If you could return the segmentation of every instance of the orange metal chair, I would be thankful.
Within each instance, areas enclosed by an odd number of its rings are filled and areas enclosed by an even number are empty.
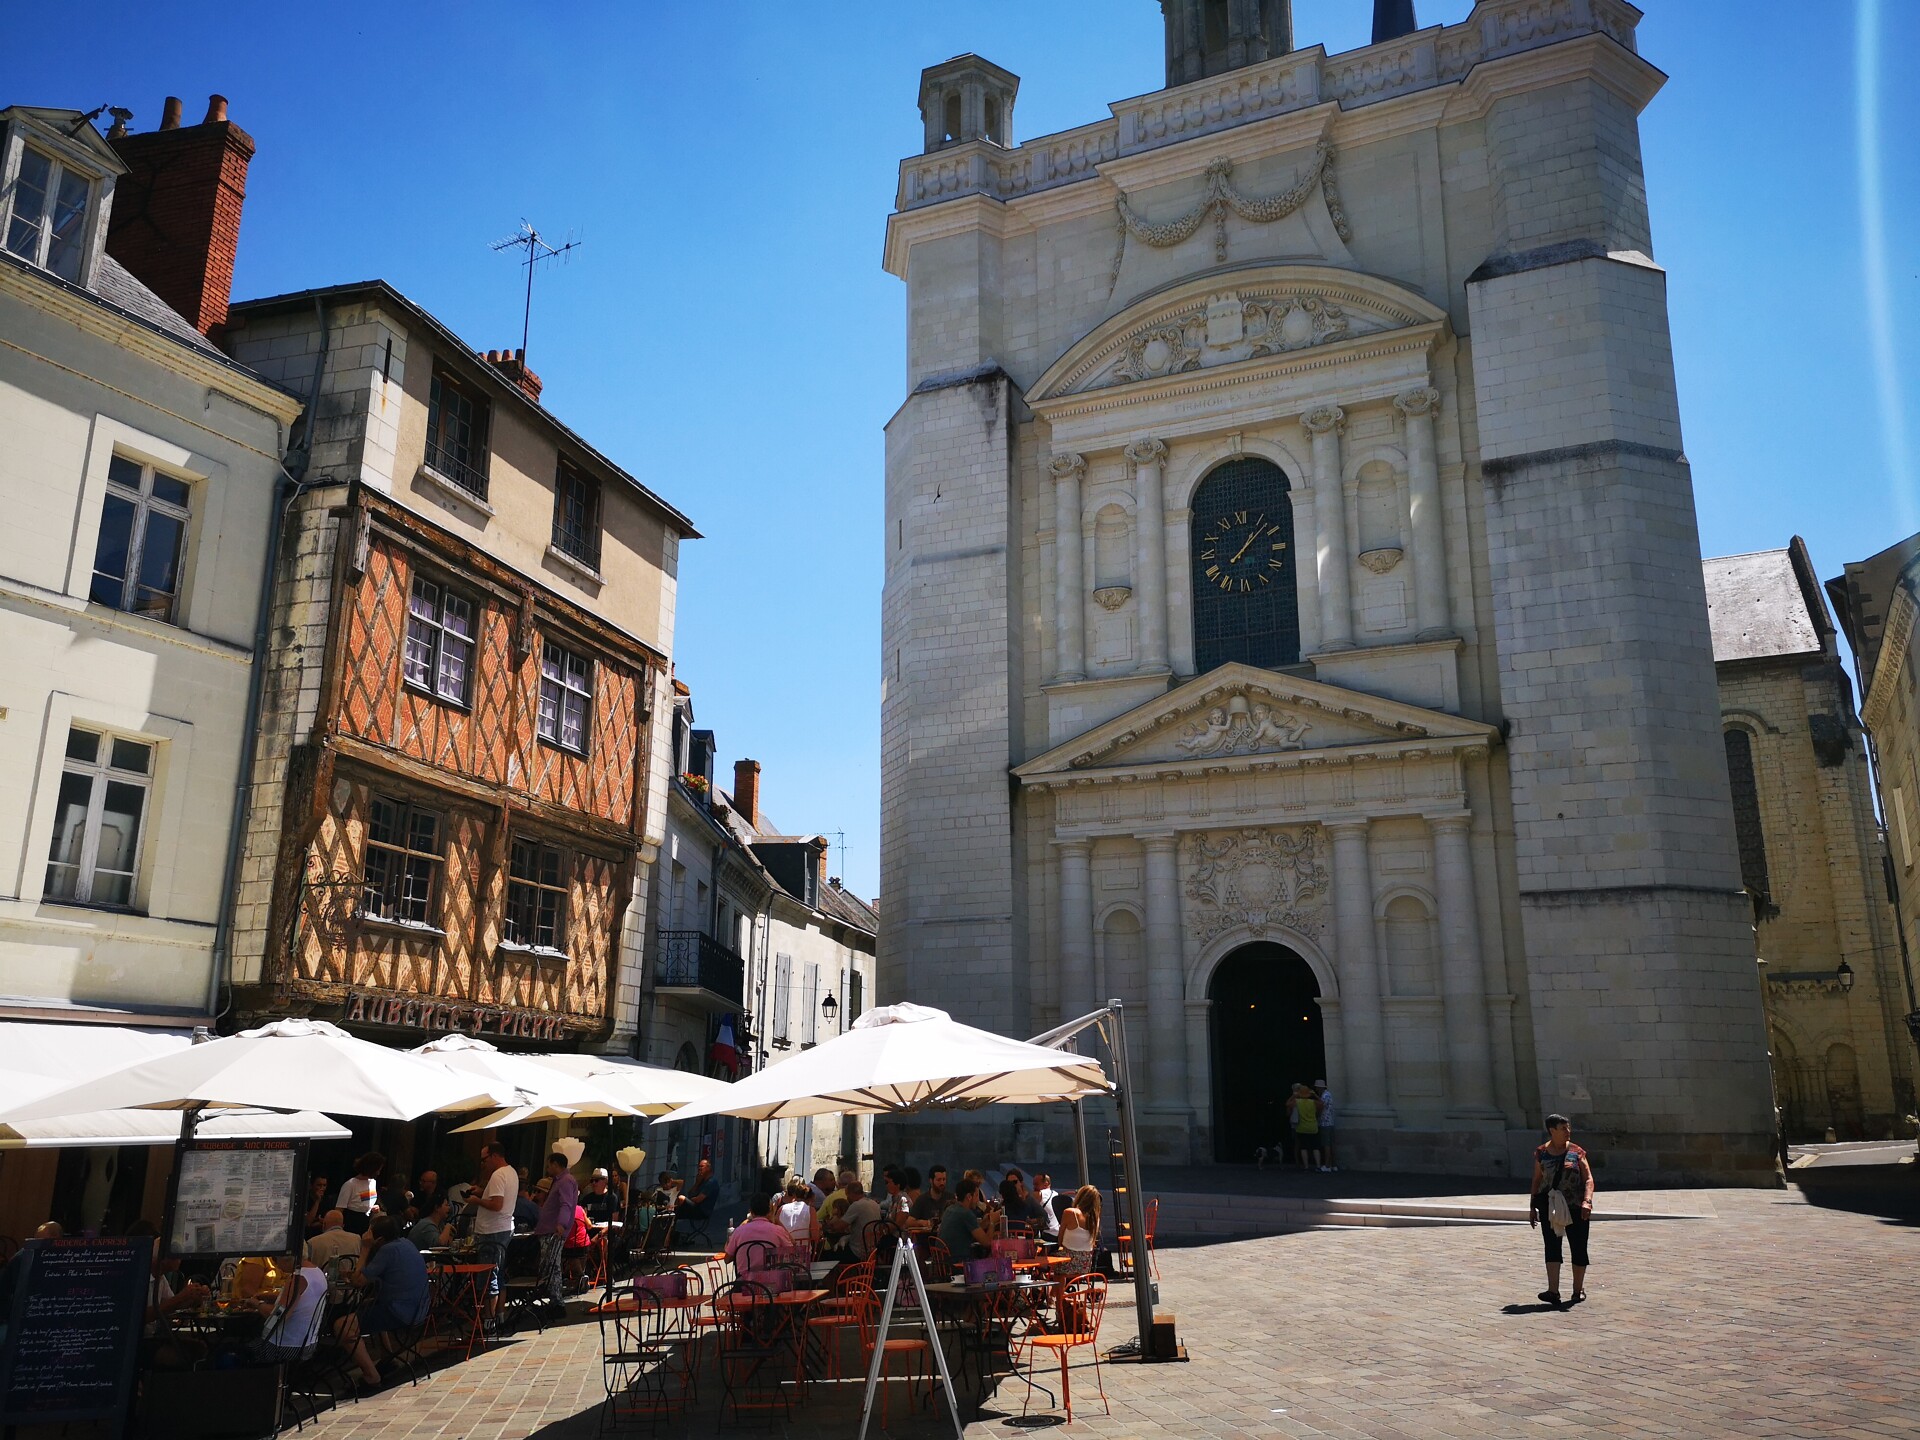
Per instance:
[[[1160,1201],[1157,1197],[1147,1200],[1144,1215],[1144,1236],[1150,1264],[1151,1274],[1156,1281],[1160,1278],[1157,1265],[1156,1236]],[[1118,1230],[1115,1243],[1117,1256],[1123,1273],[1129,1270],[1132,1262],[1131,1233],[1129,1226],[1121,1225]]]
[[[893,1362],[897,1356],[905,1362],[905,1373],[900,1377],[907,1380],[911,1400],[915,1381],[924,1374],[926,1386],[926,1403],[931,1403],[933,1374],[932,1341],[926,1336],[893,1336],[880,1343],[877,1333],[882,1301],[869,1284],[857,1280],[849,1285],[849,1295],[857,1302],[854,1312],[860,1333],[863,1373],[871,1367],[876,1344],[881,1344],[880,1390],[882,1401],[882,1430],[887,1427],[888,1397],[887,1380],[893,1377]],[[902,1312],[896,1294],[896,1317]]]
[[[1077,1277],[1062,1286],[1057,1308],[1058,1332],[1042,1333],[1029,1332],[1020,1340],[1027,1353],[1027,1365],[1023,1373],[1028,1389],[1022,1412],[1025,1416],[1033,1391],[1032,1367],[1038,1361],[1037,1350],[1059,1355],[1061,1395],[1068,1423],[1072,1421],[1069,1362],[1072,1349],[1086,1347],[1093,1356],[1097,1387],[1107,1414],[1111,1414],[1100,1370],[1098,1335],[1106,1301],[1107,1283],[1104,1276],[1094,1274]]]

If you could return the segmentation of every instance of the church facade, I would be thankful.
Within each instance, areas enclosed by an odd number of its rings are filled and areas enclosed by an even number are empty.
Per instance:
[[[1017,76],[970,54],[923,73],[926,152],[903,163],[885,263],[908,287],[908,396],[887,428],[880,988],[1007,1034],[1030,1035],[1115,997],[1125,1000],[1148,1160],[1235,1163],[1280,1140],[1287,1086],[1325,1078],[1336,1094],[1342,1164],[1497,1175],[1524,1167],[1544,1112],[1565,1110],[1618,1176],[1771,1184],[1774,1125],[1750,905],[1741,887],[1692,497],[1639,160],[1637,117],[1665,78],[1635,51],[1636,9],[1617,0],[1482,0],[1462,24],[1405,31],[1385,5],[1371,47],[1340,55],[1294,44],[1288,4],[1166,0],[1168,85],[1078,129],[1013,144]],[[912,1126],[917,1143],[942,1143],[958,1120]]]

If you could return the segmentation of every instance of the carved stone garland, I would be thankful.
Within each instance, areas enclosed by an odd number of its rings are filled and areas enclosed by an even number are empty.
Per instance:
[[[1187,838],[1185,894],[1188,902],[1187,928],[1195,943],[1203,946],[1230,928],[1243,926],[1255,936],[1264,936],[1271,927],[1283,927],[1318,941],[1323,936],[1325,901],[1330,887],[1317,827],[1250,827],[1232,831],[1193,834]]]
[[[1116,285],[1129,235],[1155,248],[1166,248],[1191,238],[1210,215],[1215,223],[1215,262],[1224,263],[1227,258],[1226,218],[1229,211],[1252,223],[1270,223],[1295,212],[1319,185],[1336,231],[1343,241],[1351,241],[1351,232],[1339,198],[1334,168],[1335,152],[1331,141],[1322,137],[1306,170],[1290,187],[1276,195],[1263,198],[1248,197],[1232,185],[1233,162],[1225,157],[1216,158],[1206,169],[1207,195],[1197,207],[1173,220],[1155,225],[1134,210],[1123,192],[1116,202],[1116,248],[1110,279],[1109,294]]]

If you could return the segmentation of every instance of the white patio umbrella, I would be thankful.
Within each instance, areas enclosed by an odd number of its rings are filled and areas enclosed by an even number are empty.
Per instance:
[[[728,1082],[691,1072],[640,1063],[616,1056],[558,1053],[529,1057],[536,1064],[585,1077],[645,1115],[658,1117],[691,1102],[730,1092]]]
[[[956,1022],[943,1010],[904,1003],[868,1011],[849,1031],[725,1088],[725,1092],[675,1110],[668,1118],[675,1121],[722,1113],[758,1121],[832,1113],[889,1113],[936,1107],[968,1108],[989,1103],[1041,1103],[1111,1092],[1107,1078],[1097,1060],[1016,1040]]]
[[[414,1048],[409,1052],[517,1092],[519,1104],[486,1116],[481,1123],[464,1126],[460,1130],[482,1129],[529,1120],[616,1116],[632,1117],[643,1113],[596,1080],[544,1064],[535,1056],[504,1052],[485,1040],[462,1034],[450,1034]]]
[[[364,1041],[327,1022],[286,1018],[255,1029],[156,1056],[80,1085],[53,1092],[0,1115],[0,1123],[48,1119],[84,1112],[117,1109],[195,1110],[201,1108],[252,1107],[406,1120],[437,1111],[493,1108],[520,1103],[523,1097],[510,1085],[454,1069],[440,1062]]]

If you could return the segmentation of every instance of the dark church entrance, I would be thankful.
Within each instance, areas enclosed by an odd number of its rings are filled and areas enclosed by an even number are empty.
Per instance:
[[[1221,1163],[1252,1163],[1257,1148],[1281,1146],[1288,1131],[1286,1104],[1294,1082],[1310,1083],[1325,1076],[1323,1019],[1316,998],[1320,991],[1311,969],[1297,953],[1276,943],[1258,942],[1236,949],[1216,966],[1209,985],[1215,1157]]]

